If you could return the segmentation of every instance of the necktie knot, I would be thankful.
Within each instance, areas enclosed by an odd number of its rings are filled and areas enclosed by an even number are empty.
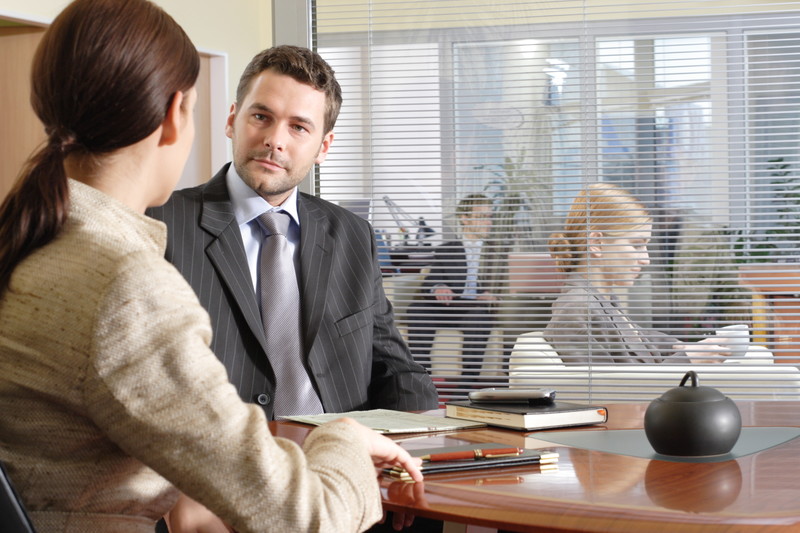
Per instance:
[[[269,235],[273,235],[278,234],[286,236],[288,235],[288,230],[291,220],[289,214],[283,211],[268,211],[259,216],[258,219],[263,226],[267,231]]]

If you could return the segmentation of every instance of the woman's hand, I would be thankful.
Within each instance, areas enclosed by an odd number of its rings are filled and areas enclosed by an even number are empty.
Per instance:
[[[413,481],[422,481],[423,477],[419,467],[422,463],[421,458],[413,457],[404,449],[390,439],[361,424],[350,418],[343,418],[342,420],[356,427],[360,436],[367,446],[368,451],[376,468],[381,470],[385,468],[397,467],[405,469],[411,477]]]
[[[234,530],[213,513],[201,504],[182,493],[175,505],[164,518],[167,524],[170,533],[235,533]]]

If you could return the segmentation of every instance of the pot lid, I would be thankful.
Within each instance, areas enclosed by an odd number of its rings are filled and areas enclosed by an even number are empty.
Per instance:
[[[698,384],[698,377],[695,371],[690,371],[685,374],[679,386],[666,391],[659,399],[666,402],[705,402],[726,400],[726,396],[715,388],[700,386]],[[687,385],[686,382],[691,378],[691,384]]]

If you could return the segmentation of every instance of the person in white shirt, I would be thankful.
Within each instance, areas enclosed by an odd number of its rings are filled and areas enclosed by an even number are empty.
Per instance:
[[[420,299],[408,307],[409,332],[408,343],[415,360],[430,370],[430,354],[436,331],[444,328],[461,330],[464,335],[462,354],[462,377],[468,380],[477,380],[495,319],[494,308],[498,300],[498,276],[494,275],[500,263],[497,258],[492,257],[494,248],[490,240],[493,221],[492,212],[492,199],[480,193],[464,197],[457,206],[456,214],[460,229],[460,240],[448,242],[436,247],[430,271],[423,283]]]

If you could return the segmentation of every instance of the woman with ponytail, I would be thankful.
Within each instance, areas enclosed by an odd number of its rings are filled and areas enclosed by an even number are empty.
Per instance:
[[[262,408],[242,402],[210,347],[210,320],[183,277],[164,258],[166,231],[164,224],[144,215],[146,207],[164,204],[181,174],[194,137],[193,112],[199,55],[182,29],[163,10],[147,0],[76,0],[57,16],[39,44],[32,70],[32,104],[48,135],[48,142],[30,159],[0,210],[0,425],[0,460],[5,466],[38,532],[101,532],[150,533],[183,493],[211,511],[193,524],[205,531],[354,531],[366,529],[382,517],[375,467],[400,466],[420,480],[419,462],[392,441],[350,420],[338,420],[311,432],[301,449],[295,442],[271,437]],[[173,533],[187,530],[184,520],[171,523]]]
[[[573,202],[562,231],[551,235],[549,248],[559,270],[567,274],[565,286],[552,307],[552,316],[544,332],[545,337],[565,363],[698,363],[719,362],[730,353],[729,349],[715,344],[711,337],[696,343],[685,343],[664,333],[640,326],[631,320],[620,305],[616,291],[632,286],[644,267],[649,265],[648,244],[651,238],[652,220],[643,205],[627,191],[609,183],[596,183],[581,191]]]

